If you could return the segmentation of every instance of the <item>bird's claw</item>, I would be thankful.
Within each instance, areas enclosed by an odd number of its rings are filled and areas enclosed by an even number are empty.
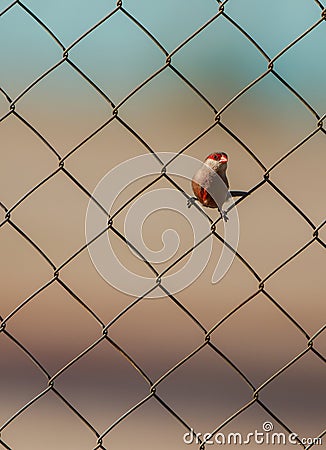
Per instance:
[[[189,208],[193,205],[194,205],[197,200],[197,197],[190,197],[189,199],[188,197],[187,203],[187,207]]]
[[[222,210],[223,211],[220,211],[222,219],[225,221],[223,222],[227,222],[229,219],[228,215],[227,217],[227,212]]]

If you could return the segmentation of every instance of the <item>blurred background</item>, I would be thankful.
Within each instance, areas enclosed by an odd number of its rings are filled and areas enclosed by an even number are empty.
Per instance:
[[[325,253],[326,227],[319,227],[319,241],[312,234],[325,220],[325,130],[317,123],[325,112],[326,59],[321,55],[326,36],[326,24],[321,19],[322,5],[315,0],[225,1],[224,13],[217,16],[220,3],[212,0],[187,0],[171,1],[127,0],[107,19],[73,46],[66,61],[62,57],[64,49],[117,8],[114,1],[59,0],[55,2],[35,0],[15,2],[0,0],[0,140],[1,144],[0,209],[0,258],[1,290],[0,317],[6,324],[0,335],[0,427],[0,447],[16,450],[43,449],[181,449],[187,447],[182,438],[187,429],[170,411],[199,433],[212,432],[252,399],[253,391],[306,349],[308,340],[323,327],[325,314]],[[120,163],[149,151],[178,152],[195,140],[184,153],[202,160],[212,151],[223,150],[229,155],[228,177],[232,189],[250,190],[264,179],[264,173],[292,149],[299,147],[270,172],[270,184],[266,182],[238,205],[240,236],[238,251],[262,280],[311,240],[310,245],[264,282],[265,293],[259,291],[259,282],[237,257],[221,282],[212,285],[211,278],[222,247],[216,238],[209,264],[197,280],[175,296],[179,304],[169,297],[140,300],[113,324],[108,335],[154,382],[203,343],[206,334],[179,305],[183,305],[207,331],[256,292],[256,294],[211,333],[211,342],[249,379],[251,385],[208,344],[156,386],[158,396],[170,410],[152,396],[103,437],[103,447],[97,447],[97,437],[151,392],[147,382],[120,351],[105,338],[55,379],[55,392],[50,389],[7,424],[8,420],[48,387],[48,378],[53,376],[102,336],[102,324],[107,324],[135,300],[106,283],[93,265],[86,248],[60,270],[59,281],[53,278],[54,271],[85,245],[85,217],[89,198],[80,185],[91,194],[104,175]],[[314,352],[309,351],[262,389],[258,397],[264,406],[256,402],[222,428],[222,432],[252,432],[269,419],[277,432],[290,430],[302,437],[317,437],[325,427],[325,369],[326,331],[314,338]],[[192,247],[192,229],[177,212],[163,210],[153,214],[143,226],[143,238],[149,248],[160,250],[162,232],[171,227],[181,236],[175,259]],[[221,113],[220,123],[196,139],[215,122],[215,116],[229,101],[268,69],[268,58],[272,59],[315,23],[306,35],[274,61],[274,73],[269,72]],[[149,276],[149,272],[114,233],[109,236],[119,258],[135,272]],[[174,69],[167,66],[119,106],[118,115],[91,138],[86,139],[112,117],[112,103],[116,106],[147,78],[165,66],[166,55],[139,24],[155,37],[168,54],[177,49],[170,60]],[[151,179],[131,184],[116,200],[115,211]],[[9,222],[5,213],[50,174],[50,178],[12,210]],[[127,207],[116,218],[113,225],[122,233]],[[174,176],[174,180],[191,196],[190,182]],[[172,186],[163,178],[148,190]],[[188,80],[210,103],[205,102],[176,71]],[[14,314],[10,314],[36,291],[41,290]],[[171,260],[156,266],[159,273],[171,264]],[[304,218],[277,189],[293,202],[308,219]],[[26,91],[41,75],[57,64],[55,68]],[[40,248],[53,265],[32,246],[28,239]],[[61,158],[69,154],[64,163],[65,171],[58,169]],[[197,30],[211,19],[210,23],[179,48]],[[267,57],[250,41],[249,36],[262,48]],[[218,213],[213,210],[207,212],[214,221]],[[28,350],[45,372],[26,354]],[[219,223],[216,231],[223,233],[223,226]],[[48,27],[50,34],[36,19]]]

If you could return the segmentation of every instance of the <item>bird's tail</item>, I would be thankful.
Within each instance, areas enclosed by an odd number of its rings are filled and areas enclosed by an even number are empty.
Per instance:
[[[249,194],[245,191],[234,190],[230,191],[231,196],[234,197],[243,197],[248,195]]]

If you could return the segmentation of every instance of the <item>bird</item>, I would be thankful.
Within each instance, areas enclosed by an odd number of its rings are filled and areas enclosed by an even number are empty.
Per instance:
[[[187,204],[189,208],[195,201],[199,201],[204,206],[210,208],[217,208],[225,221],[229,220],[226,214],[223,210],[223,205],[232,195],[229,191],[229,184],[226,173],[228,160],[227,154],[223,152],[214,152],[207,156],[202,165],[194,175],[192,181],[192,189],[195,196],[188,199]]]

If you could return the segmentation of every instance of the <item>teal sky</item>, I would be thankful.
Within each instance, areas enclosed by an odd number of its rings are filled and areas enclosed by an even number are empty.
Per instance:
[[[116,103],[138,84],[164,64],[165,56],[142,31],[119,11],[71,50],[70,58],[96,82]],[[219,107],[267,68],[267,62],[248,40],[224,18],[220,17],[172,57],[173,64]],[[45,31],[16,4],[10,11],[0,17],[0,41],[5,44],[0,47],[0,74],[1,86],[14,98],[31,82],[60,59],[62,54],[61,49]],[[273,1],[251,0],[230,0],[225,6],[225,12],[251,35],[271,57],[275,55],[320,18],[322,12],[314,0],[277,0]],[[124,0],[123,7],[140,21],[160,42],[170,52],[217,12],[218,3],[213,0],[182,0],[178,1]],[[325,90],[321,89],[326,76],[326,60],[320,52],[326,37],[326,26],[325,21],[277,61],[274,68],[313,105],[321,115],[325,112]],[[69,45],[93,25],[115,8],[115,1],[98,0],[94,3],[84,0],[55,1],[27,0],[22,2],[49,27],[65,46]],[[264,84],[264,95],[270,96],[271,108],[274,99],[282,89],[275,91],[273,82]],[[68,87],[74,88],[74,79],[68,77],[65,81]],[[12,2],[0,1],[0,12]],[[225,96],[219,97],[218,91],[222,91],[221,86]]]

